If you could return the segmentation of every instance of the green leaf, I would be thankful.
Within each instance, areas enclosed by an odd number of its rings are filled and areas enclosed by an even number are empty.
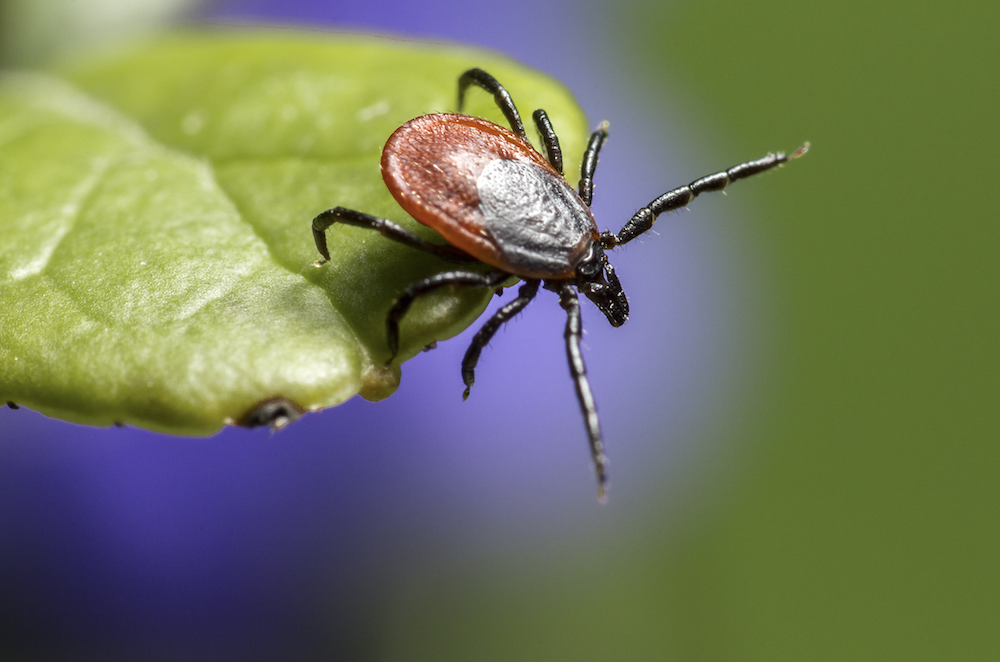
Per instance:
[[[474,50],[363,38],[306,37],[257,33],[176,35],[75,64],[50,75],[11,73],[0,76],[0,397],[54,416],[95,425],[122,422],[175,433],[205,434],[242,419],[262,403],[278,397],[305,411],[337,404],[357,393],[372,400],[388,396],[398,386],[399,364],[387,369],[384,320],[392,301],[407,284],[451,266],[363,229],[337,226],[328,231],[333,260],[319,268],[309,222],[319,212],[338,204],[390,218],[434,241],[441,239],[403,213],[383,186],[379,168],[380,147],[399,124],[423,113],[455,110],[457,76],[471,66],[485,67],[506,85],[525,115],[538,106],[548,110],[568,156],[567,172],[577,172],[587,130],[582,114],[559,83],[499,56]],[[430,342],[457,334],[481,313],[492,293],[457,290],[426,297],[403,320],[400,358],[409,358]],[[503,122],[489,94],[472,92],[467,112]]]

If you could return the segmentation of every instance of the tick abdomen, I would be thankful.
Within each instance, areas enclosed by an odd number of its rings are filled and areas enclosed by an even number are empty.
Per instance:
[[[495,159],[485,167],[477,182],[480,210],[486,227],[510,264],[517,268],[516,272],[571,273],[593,239],[595,223],[591,213],[583,204],[575,190],[571,189],[563,178],[552,175],[549,171],[523,161]]]

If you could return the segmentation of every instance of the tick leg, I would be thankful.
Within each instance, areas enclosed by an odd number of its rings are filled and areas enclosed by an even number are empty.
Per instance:
[[[589,208],[592,201],[593,191],[593,178],[597,166],[599,153],[608,136],[608,122],[604,120],[592,134],[584,154],[581,169],[581,177],[578,189],[581,198]]]
[[[493,289],[506,280],[511,276],[504,272],[492,272],[482,273],[466,271],[452,271],[437,274],[424,279],[407,287],[393,304],[388,313],[386,321],[387,341],[390,352],[390,357],[386,362],[387,366],[398,355],[399,341],[399,323],[417,297],[443,287],[455,286],[478,287]]]
[[[463,396],[463,401],[469,397],[470,390],[475,380],[474,372],[482,350],[490,341],[501,326],[523,310],[536,294],[540,283],[540,280],[527,280],[520,288],[516,298],[499,309],[480,329],[475,335],[463,359],[461,369],[463,381],[466,387]]]
[[[491,75],[479,68],[473,68],[463,73],[460,77],[458,83],[458,112],[462,112],[466,90],[472,83],[493,94],[496,103],[503,113],[513,131],[522,138],[527,140],[525,129],[516,107],[510,95],[502,85]]]
[[[740,164],[723,171],[700,178],[689,184],[666,192],[638,211],[625,225],[617,235],[607,232],[602,233],[601,241],[605,248],[629,242],[649,230],[658,216],[663,213],[681,208],[687,205],[696,197],[702,193],[722,190],[732,182],[760,173],[783,164],[806,153],[810,144],[806,143],[787,156],[783,153],[772,153],[760,159]]]
[[[561,150],[557,136],[546,112],[542,109],[536,109],[533,114],[533,119],[540,134],[545,148],[548,161],[557,172],[561,175],[563,174],[563,162]]]
[[[586,374],[586,369],[579,346],[582,334],[582,324],[578,296],[571,286],[567,284],[559,290],[560,305],[567,313],[567,323],[564,334],[570,370],[575,386],[589,440],[590,448],[598,479],[598,499],[605,500],[608,477],[607,472],[607,459],[604,453],[603,444],[595,402]]]
[[[474,262],[475,259],[450,245],[436,245],[425,240],[390,220],[376,217],[369,214],[341,207],[337,207],[320,213],[312,222],[313,234],[316,246],[324,259],[320,263],[324,263],[330,259],[325,232],[328,227],[337,222],[348,225],[376,230],[385,237],[452,262]]]

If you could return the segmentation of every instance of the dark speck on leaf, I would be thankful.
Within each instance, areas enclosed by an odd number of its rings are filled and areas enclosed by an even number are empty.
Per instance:
[[[299,418],[303,410],[290,400],[281,397],[277,397],[260,402],[245,415],[237,421],[238,425],[250,428],[269,426],[275,430],[279,429]]]

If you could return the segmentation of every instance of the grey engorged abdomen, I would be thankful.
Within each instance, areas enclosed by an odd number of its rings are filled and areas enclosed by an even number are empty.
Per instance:
[[[588,242],[597,227],[592,214],[565,180],[533,164],[509,159],[495,159],[486,166],[477,181],[479,205],[487,230],[495,239],[495,243],[512,264],[536,273],[541,267],[553,274],[564,273],[574,270],[583,243]]]

